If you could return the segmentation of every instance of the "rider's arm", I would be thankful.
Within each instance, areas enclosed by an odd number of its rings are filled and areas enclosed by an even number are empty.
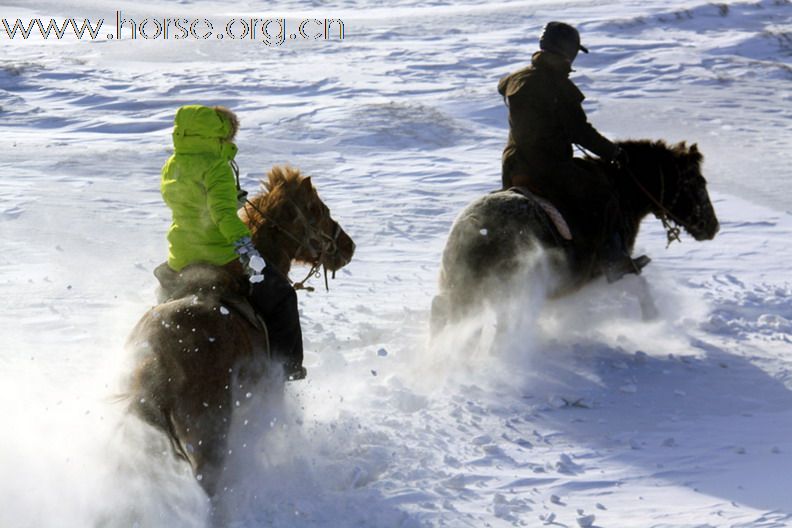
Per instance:
[[[245,237],[250,237],[251,232],[237,214],[237,191],[234,176],[231,168],[227,162],[223,160],[214,165],[206,174],[204,183],[207,193],[207,203],[211,219],[229,243],[233,243]]]
[[[561,116],[564,122],[564,126],[572,142],[594,153],[603,159],[612,160],[618,149],[615,144],[600,134],[588,121],[582,106],[584,96],[570,80],[565,101],[561,110]]]

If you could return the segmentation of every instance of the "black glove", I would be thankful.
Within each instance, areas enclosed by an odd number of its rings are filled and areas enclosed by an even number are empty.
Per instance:
[[[611,163],[617,167],[618,169],[623,170],[627,168],[629,163],[629,157],[624,149],[618,146],[612,158]]]

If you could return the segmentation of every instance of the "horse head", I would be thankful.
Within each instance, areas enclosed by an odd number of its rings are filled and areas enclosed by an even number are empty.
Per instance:
[[[309,177],[303,176],[298,169],[291,167],[275,166],[267,173],[267,180],[261,183],[266,192],[253,197],[244,209],[243,216],[251,228],[254,243],[266,260],[271,261],[283,272],[287,273],[292,260],[317,268],[322,265],[326,270],[334,272],[349,263],[354,253],[355,245],[351,238],[331,215],[329,208],[320,198]],[[277,239],[285,254],[272,256],[273,239]]]
[[[701,165],[703,158],[695,143],[688,147],[684,141],[670,147],[660,140],[656,142],[626,142],[622,144],[627,151],[635,181],[641,192],[648,199],[650,211],[663,221],[669,236],[669,240],[676,239],[680,226],[697,241],[710,240],[714,238],[720,227],[707,190],[707,181],[701,173]]]

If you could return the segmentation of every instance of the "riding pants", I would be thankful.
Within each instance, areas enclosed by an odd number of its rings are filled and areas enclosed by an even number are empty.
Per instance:
[[[283,362],[288,373],[303,364],[303,345],[301,328],[299,316],[297,294],[287,278],[271,266],[266,266],[263,271],[264,281],[251,285],[250,301],[254,308],[266,323],[269,337],[270,349],[275,360]]]

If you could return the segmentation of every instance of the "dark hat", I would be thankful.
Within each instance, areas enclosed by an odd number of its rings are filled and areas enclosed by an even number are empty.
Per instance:
[[[580,37],[578,31],[572,26],[562,22],[553,21],[546,24],[540,38],[540,49],[560,54],[567,58],[572,62],[580,51],[588,53],[588,49],[580,44]]]

